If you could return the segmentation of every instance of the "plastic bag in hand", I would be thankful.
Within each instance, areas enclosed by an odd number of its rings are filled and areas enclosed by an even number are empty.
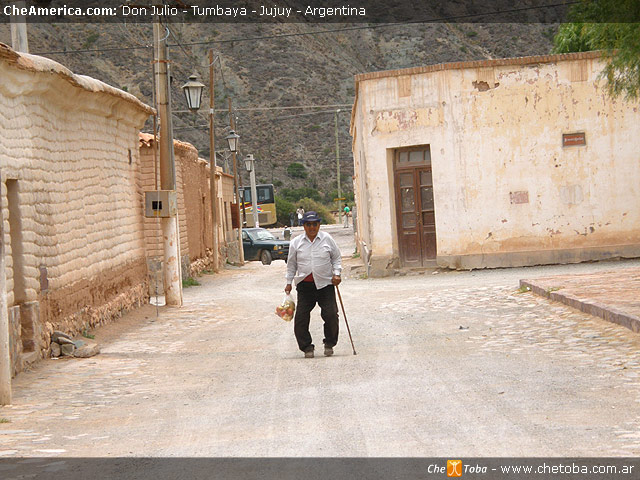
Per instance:
[[[282,301],[282,303],[276,307],[275,313],[285,321],[290,321],[293,319],[295,308],[295,303],[293,297],[289,294],[287,294]]]

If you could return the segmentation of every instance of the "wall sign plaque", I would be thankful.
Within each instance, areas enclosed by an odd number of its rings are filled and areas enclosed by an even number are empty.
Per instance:
[[[562,143],[563,147],[572,146],[581,146],[586,145],[586,137],[585,132],[578,132],[574,133],[568,133],[562,135]]]

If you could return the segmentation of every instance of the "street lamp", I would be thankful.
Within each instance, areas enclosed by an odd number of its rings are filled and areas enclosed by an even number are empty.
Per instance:
[[[246,218],[246,214],[244,211],[244,194],[240,196],[236,156],[237,150],[237,144],[240,137],[234,130],[234,124],[232,116],[230,119],[232,128],[228,135],[225,137],[228,143],[229,149],[231,152],[233,161],[234,177],[237,203],[238,231],[238,244],[240,264],[244,264],[244,257],[242,239],[242,233],[243,223],[244,223],[240,217],[240,204],[242,203],[243,214]],[[229,99],[229,108],[231,113],[231,99]]]
[[[213,60],[213,51],[209,50],[209,94],[210,98],[209,123],[210,157],[210,184],[212,231],[212,252],[213,268],[216,273],[219,269],[218,252],[219,248],[218,227],[218,207],[215,152],[214,111],[214,83]],[[188,108],[193,112],[197,111],[200,107],[204,85],[196,79],[199,78],[195,74],[190,76],[186,84],[182,86]]]
[[[245,158],[245,167],[247,171],[247,172],[251,172],[253,168],[253,165],[254,159],[252,154],[247,154]]]
[[[247,154],[245,158],[245,167],[248,172],[250,172],[251,194],[252,214],[253,212],[254,227],[259,227],[258,212],[258,203],[256,183],[255,174],[254,162],[254,158],[252,154]]]
[[[193,112],[197,111],[200,107],[203,89],[204,89],[204,84],[203,84],[197,80],[198,76],[194,74],[190,76],[188,82],[184,85],[182,87],[189,110],[193,111]]]
[[[229,149],[233,155],[234,154],[237,153],[237,147],[238,139],[241,137],[233,130],[232,129],[226,137],[225,137],[228,143]]]

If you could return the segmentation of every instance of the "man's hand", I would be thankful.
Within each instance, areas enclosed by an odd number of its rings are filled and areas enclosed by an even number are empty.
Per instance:
[[[288,284],[286,285],[284,290],[286,294],[289,294],[290,293],[292,289],[292,285],[290,284]]]
[[[333,275],[332,278],[332,284],[335,286],[339,285],[341,282],[341,276],[337,275]]]

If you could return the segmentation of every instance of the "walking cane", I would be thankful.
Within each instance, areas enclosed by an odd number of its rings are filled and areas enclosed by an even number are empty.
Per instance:
[[[353,355],[357,354],[355,349],[350,331],[349,325],[347,319],[343,303],[339,289],[337,285],[336,284],[336,289],[341,306],[343,314],[347,328],[351,343],[353,351]]]

